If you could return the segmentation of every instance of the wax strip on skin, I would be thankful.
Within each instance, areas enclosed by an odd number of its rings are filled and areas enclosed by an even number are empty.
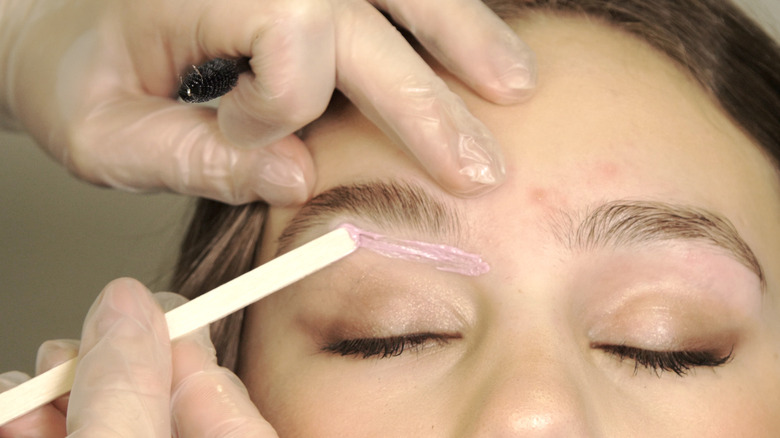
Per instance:
[[[436,269],[468,276],[479,276],[489,271],[489,265],[478,255],[466,252],[453,246],[410,240],[400,239],[361,229],[351,224],[343,224],[339,227],[346,229],[359,248],[364,248],[386,257],[425,263],[433,265]]]

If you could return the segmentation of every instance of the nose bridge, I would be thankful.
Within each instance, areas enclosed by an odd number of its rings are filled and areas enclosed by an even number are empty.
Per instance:
[[[463,426],[463,436],[474,437],[586,437],[595,436],[587,396],[584,379],[580,374],[580,369],[555,352],[555,345],[537,345],[523,351],[505,354],[488,367],[484,367],[469,406],[469,413],[462,418],[470,418],[471,424]]]

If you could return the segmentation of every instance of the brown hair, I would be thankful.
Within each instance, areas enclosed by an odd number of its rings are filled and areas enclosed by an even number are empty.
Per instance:
[[[690,73],[745,133],[754,139],[776,165],[780,162],[780,49],[777,43],[729,1],[721,0],[485,0],[486,4],[505,20],[517,19],[530,10],[578,14],[601,20],[638,37],[665,54]],[[267,209],[265,203],[231,206],[208,200],[200,200],[181,246],[181,252],[172,283],[172,289],[191,299],[253,268],[255,255],[261,243],[262,227]],[[212,334],[222,365],[235,368],[243,312],[238,312],[211,326]]]

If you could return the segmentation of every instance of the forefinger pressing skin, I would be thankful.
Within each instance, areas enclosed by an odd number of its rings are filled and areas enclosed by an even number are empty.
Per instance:
[[[474,196],[493,188],[505,179],[505,170],[502,155],[498,144],[486,127],[469,112],[461,99],[447,88],[445,84],[408,44],[398,31],[371,5],[359,0],[337,2],[337,50],[338,88],[370,119],[399,144],[403,144],[421,164],[440,184],[454,193],[464,196]]]
[[[480,0],[450,0],[443,2],[404,0],[370,0],[373,4],[391,14],[393,18],[415,35],[425,48],[449,71],[457,76],[483,97],[499,104],[511,104],[519,102],[529,97],[536,85],[537,72],[534,52],[517,35],[513,30]]]

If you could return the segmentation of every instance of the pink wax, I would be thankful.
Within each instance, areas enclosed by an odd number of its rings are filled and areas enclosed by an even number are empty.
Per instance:
[[[343,224],[339,227],[346,229],[359,248],[364,248],[387,257],[431,264],[437,269],[469,276],[477,276],[489,272],[489,265],[483,261],[479,255],[466,252],[456,247],[411,240],[404,240],[375,233],[361,229],[351,224]]]

